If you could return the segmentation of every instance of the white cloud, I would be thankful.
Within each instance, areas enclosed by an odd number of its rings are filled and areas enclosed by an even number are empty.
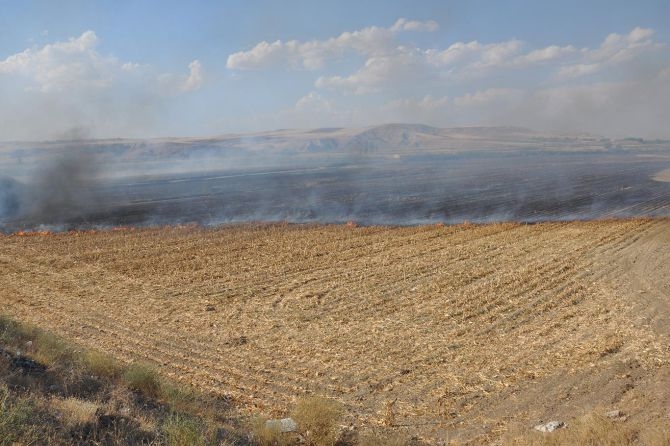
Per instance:
[[[670,97],[670,58],[665,45],[654,41],[654,30],[638,27],[621,34],[609,34],[596,46],[583,48],[570,43],[552,44],[536,47],[517,39],[488,42],[475,40],[451,43],[445,47],[422,48],[415,45],[403,44],[401,32],[413,27],[427,32],[430,28],[401,19],[388,29],[376,28],[374,46],[367,40],[355,50],[346,32],[334,39],[312,42],[312,55],[308,58],[306,48],[297,44],[292,65],[305,69],[309,59],[325,70],[316,77],[314,85],[318,90],[299,99],[292,108],[277,114],[275,126],[287,126],[280,121],[316,126],[347,125],[365,125],[388,122],[421,122],[439,126],[468,125],[519,125],[543,130],[573,132],[588,131],[605,135],[635,135],[654,137],[668,136],[665,116]],[[340,56],[345,51],[353,51],[364,56],[364,62],[344,74],[327,71],[330,58]],[[349,95],[377,93],[364,100]]]
[[[509,62],[511,57],[519,52],[523,43],[515,38],[511,40],[488,44],[482,44],[477,41],[466,42],[456,42],[443,51],[428,50],[427,55],[428,61],[433,64],[439,66],[447,66],[456,64],[465,61],[470,67],[481,68],[491,67],[505,64]]]
[[[158,79],[162,93],[166,95],[173,95],[179,93],[184,93],[194,91],[198,89],[202,86],[204,81],[203,74],[202,65],[199,60],[194,60],[188,65],[189,71],[189,75],[168,73],[160,75]]]
[[[296,69],[300,68],[311,70],[322,68],[328,59],[337,58],[350,51],[366,56],[385,54],[393,51],[395,47],[394,40],[395,34],[400,31],[417,31],[430,32],[438,29],[438,24],[434,21],[421,22],[401,18],[388,28],[374,26],[351,32],[343,32],[339,36],[324,40],[314,40],[306,42],[302,42],[295,40],[284,42],[280,40],[273,42],[262,41],[249,50],[237,52],[229,55],[227,59],[227,65],[228,69],[247,70],[257,70],[280,66]]]
[[[404,18],[400,18],[391,26],[390,31],[409,31],[432,32],[439,30],[439,26],[437,22],[433,20],[426,21],[422,21],[408,20]]]
[[[390,54],[374,56],[367,59],[362,67],[356,72],[348,76],[320,76],[315,83],[316,88],[337,88],[358,94],[362,94],[377,91],[384,85],[403,83],[403,81],[414,81],[422,76],[425,71],[423,55],[417,53],[410,48],[398,47],[394,53]]]
[[[403,81],[407,84],[438,78],[441,69],[447,69],[447,76],[464,78],[480,76],[490,69],[508,64],[521,47],[520,40],[511,40],[503,42],[490,44],[481,44],[476,41],[466,43],[460,42],[452,45],[442,52],[437,52],[432,50],[422,51],[421,49],[404,46],[397,46],[392,51],[369,57],[360,69],[348,76],[320,76],[315,83],[316,88],[337,88],[357,94],[363,94],[378,91],[385,86],[398,87]]]
[[[446,49],[442,51],[432,50],[428,50],[427,55],[429,62],[435,65],[450,65],[458,62],[469,55],[479,52],[482,48],[484,46],[477,41],[472,41],[467,43],[461,42],[457,42],[452,44]]]
[[[615,33],[609,34],[597,49],[584,49],[579,53],[580,57],[578,62],[559,67],[554,78],[561,81],[574,79],[600,72],[604,67],[627,62],[645,52],[662,48],[663,46],[652,41],[654,30],[646,28],[637,27],[624,35]]]
[[[339,90],[344,93],[367,94],[385,90],[394,91],[406,89],[412,84],[438,85],[447,83],[453,85],[479,81],[477,87],[505,88],[505,85],[486,85],[486,79],[503,78],[512,70],[526,70],[519,75],[529,79],[541,75],[546,79],[535,79],[535,84],[565,82],[601,72],[605,66],[627,62],[643,52],[662,47],[653,42],[654,30],[637,26],[627,34],[609,34],[598,48],[579,48],[572,45],[550,45],[540,48],[527,48],[528,44],[516,39],[485,43],[474,40],[466,42],[455,42],[444,48],[422,48],[401,43],[403,31],[433,32],[440,28],[435,21],[419,21],[400,18],[390,28],[369,27],[353,32],[343,32],[339,36],[324,40],[260,42],[250,50],[233,53],[228,57],[227,68],[242,70],[258,70],[281,66],[290,69],[325,70],[314,81],[316,88]],[[327,72],[329,62],[341,59],[348,51],[365,57],[363,64],[348,74],[332,74]]]
[[[392,38],[393,32],[385,28],[369,27],[358,31],[342,33],[337,37],[322,41],[317,40],[306,42],[301,42],[294,40],[283,42],[279,40],[271,43],[264,41],[260,42],[249,51],[243,51],[231,54],[226,61],[228,69],[251,70],[265,69],[270,67],[283,66],[294,69],[301,68],[312,70],[317,69],[323,66],[326,59],[339,57],[347,51],[354,51],[361,54],[368,55],[382,53],[392,48]]]
[[[202,86],[203,82],[202,63],[198,60],[193,60],[189,65],[189,74],[184,83],[182,89],[184,91],[193,91],[198,89]]]
[[[117,82],[123,82],[123,76],[127,74],[135,74],[145,71],[150,71],[151,66],[130,62],[121,62],[114,57],[101,55],[96,49],[98,38],[94,31],[89,30],[64,42],[57,42],[45,45],[41,48],[29,48],[19,53],[10,56],[0,62],[0,74],[18,75],[33,82],[39,91],[45,92],[56,91],[80,91],[87,88],[111,88]],[[183,92],[197,90],[203,84],[202,65],[197,59],[189,65],[189,76],[177,76],[172,74],[162,75],[161,80],[169,79],[174,82],[170,85]],[[178,80],[178,85],[173,84]]]
[[[292,41],[285,43],[279,40],[272,43],[264,41],[259,43],[250,50],[234,53],[228,56],[227,63],[227,67],[231,69],[258,69],[267,68],[273,65],[278,65],[282,63],[289,65],[296,65],[299,58],[299,51],[297,51],[298,42]]]
[[[627,35],[610,34],[603,43],[599,50],[593,51],[590,55],[594,60],[607,61],[615,63],[625,62],[642,53],[649,50],[660,48],[661,46],[654,43],[651,38],[655,32],[651,29],[636,27]]]
[[[521,41],[515,39],[508,41],[494,44],[486,45],[482,48],[480,60],[474,65],[478,67],[493,67],[503,65],[509,62],[512,56],[518,53],[522,45]]]
[[[98,39],[95,33],[89,30],[83,33],[79,37],[71,38],[67,41],[48,44],[41,48],[29,48],[20,53],[12,55],[0,62],[0,73],[21,75],[32,80],[41,91],[59,90],[73,86],[82,87],[104,87],[109,86],[113,79],[114,71],[119,64],[114,57],[102,57],[95,49]]]
[[[203,83],[203,72],[201,64],[197,59],[190,63],[188,73],[183,75],[167,74],[159,75],[150,65],[120,60],[110,55],[101,54],[98,50],[99,39],[94,31],[89,30],[76,37],[29,48],[0,60],[0,93],[3,97],[4,107],[0,107],[0,139],[58,138],[72,134],[72,129],[88,134],[92,137],[145,135],[149,134],[154,123],[154,116],[159,115],[165,110],[167,101],[178,93],[187,93],[200,88]]]
[[[513,62],[521,65],[525,65],[550,61],[564,57],[576,53],[578,50],[571,45],[563,46],[551,45],[541,49],[531,51],[524,55],[517,57]]]

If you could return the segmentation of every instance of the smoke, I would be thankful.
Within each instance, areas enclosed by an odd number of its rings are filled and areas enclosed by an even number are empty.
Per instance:
[[[354,220],[362,224],[388,224],[399,225],[441,222],[539,221],[670,214],[670,184],[651,180],[661,170],[669,168],[668,144],[637,139],[614,141],[585,136],[580,138],[544,135],[517,128],[467,128],[445,129],[400,124],[364,129],[321,129],[310,131],[280,131],[272,133],[197,140],[55,142],[46,147],[32,147],[24,154],[34,153],[41,160],[31,176],[20,182],[9,178],[0,180],[0,230],[7,232],[44,227],[59,229],[139,225],[165,225],[197,222],[205,225],[252,221],[278,221],[334,223]],[[45,151],[53,154],[44,159]]]
[[[22,185],[17,181],[9,177],[5,178],[0,178],[0,220],[5,217],[9,216],[9,217],[17,215],[20,209],[22,190],[21,191]]]
[[[0,221],[21,221],[21,227],[58,226],[86,216],[97,204],[100,166],[95,156],[80,149],[75,149],[69,153],[54,155],[42,161],[35,167],[31,178],[23,183],[11,178],[0,179]]]
[[[68,154],[56,159],[52,160],[38,171],[33,184],[28,188],[22,208],[24,217],[30,220],[54,224],[62,223],[68,220],[85,214],[94,203],[98,171],[98,165],[93,155],[79,153],[81,154]]]

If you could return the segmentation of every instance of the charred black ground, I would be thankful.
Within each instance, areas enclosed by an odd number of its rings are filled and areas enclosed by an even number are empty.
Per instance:
[[[139,177],[127,176],[120,180],[105,180],[86,174],[102,169],[88,159],[57,163],[56,169],[48,170],[30,184],[22,184],[10,178],[0,181],[0,228],[5,232],[43,228],[59,230],[126,225],[163,225],[196,222],[204,225],[250,221],[277,221],[335,223],[353,220],[361,224],[384,224],[403,225],[438,222],[540,221],[670,215],[670,183],[653,180],[654,174],[670,166],[670,160],[664,154],[611,150],[602,152],[521,151],[509,153],[484,151],[468,154],[412,154],[399,157],[373,154],[337,159],[324,157],[300,158],[294,167],[218,168],[209,172],[169,174]]]

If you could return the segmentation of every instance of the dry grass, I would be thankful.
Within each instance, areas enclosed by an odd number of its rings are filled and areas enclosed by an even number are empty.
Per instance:
[[[83,357],[85,365],[90,372],[100,377],[113,378],[120,376],[122,369],[121,365],[112,357],[108,354],[106,354],[96,351],[88,351]]]
[[[528,424],[545,416],[565,416],[574,405],[607,404],[623,390],[670,366],[670,346],[653,325],[640,318],[639,308],[666,311],[649,305],[655,286],[663,286],[667,261],[662,236],[670,231],[667,219],[568,223],[435,226],[401,228],[332,226],[255,225],[212,229],[156,229],[38,237],[3,237],[0,247],[0,299],[10,315],[41,326],[128,363],[142,358],[159,365],[161,375],[226,398],[246,413],[285,413],[297,395],[318,394],[343,402],[346,422],[364,428],[388,424],[435,442],[447,438],[467,439],[499,436],[511,421]],[[629,412],[650,403],[649,395],[668,393],[661,385],[655,391],[629,390]],[[170,393],[153,379],[137,378],[149,392],[166,397]],[[633,274],[656,274],[648,282]],[[177,393],[173,399],[189,402]],[[565,381],[566,388],[552,390]],[[387,402],[396,400],[389,412]]]
[[[651,426],[642,433],[640,440],[641,444],[648,446],[670,446],[670,420],[666,420],[663,422],[658,422]]]
[[[161,381],[154,367],[150,364],[143,362],[135,362],[128,366],[123,374],[123,379],[127,386],[132,390],[140,392],[150,397],[154,398],[161,395]]]
[[[99,405],[93,402],[73,397],[69,397],[64,399],[58,398],[53,398],[50,403],[50,407],[56,410],[63,421],[67,426],[72,426],[78,424],[91,423],[95,421],[97,411],[100,409]]]
[[[190,417],[178,416],[174,416],[167,420],[163,428],[167,446],[204,446],[207,442],[204,434],[204,430],[200,422]]]
[[[343,415],[343,408],[341,404],[333,400],[314,396],[299,399],[293,412],[293,416],[308,445],[317,446],[333,446],[338,439],[340,432],[339,425]]]
[[[40,432],[39,427],[34,424],[35,414],[34,406],[27,401],[23,400],[11,400],[7,386],[0,385],[0,446],[19,444],[22,443],[29,444],[40,439]]]
[[[251,418],[248,428],[251,434],[252,441],[259,446],[288,446],[294,443],[295,437],[289,434],[282,433],[279,426],[276,424],[267,425],[267,418],[259,416]]]
[[[594,413],[573,421],[565,428],[549,433],[532,432],[526,435],[509,440],[507,444],[511,445],[528,446],[571,446],[575,445],[590,446],[632,446],[636,444],[636,432],[627,424],[610,420],[603,416]]]
[[[3,317],[0,320],[0,431],[0,445],[31,444],[62,446],[73,444],[96,444],[199,445],[220,444],[215,441],[217,433],[225,433],[235,438],[239,437],[233,427],[220,425],[221,418],[229,416],[228,407],[205,395],[198,394],[190,389],[182,389],[176,384],[160,378],[148,364],[138,363],[122,366],[99,353],[91,353],[67,343],[57,336],[37,328],[24,325]],[[52,362],[42,363],[45,358]]]

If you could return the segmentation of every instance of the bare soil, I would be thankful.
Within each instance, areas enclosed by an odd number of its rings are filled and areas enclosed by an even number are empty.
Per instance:
[[[313,393],[335,398],[346,406],[348,423],[356,427],[403,431],[430,441],[490,442],[511,432],[526,431],[540,420],[569,420],[591,411],[624,410],[630,424],[670,423],[670,219],[641,219],[562,223],[392,227],[277,225],[248,225],[206,229],[192,228],[150,229],[0,238],[0,300],[3,312],[124,360],[145,359],[155,362],[164,375],[228,397],[239,410],[273,416],[285,414],[299,396]]]

